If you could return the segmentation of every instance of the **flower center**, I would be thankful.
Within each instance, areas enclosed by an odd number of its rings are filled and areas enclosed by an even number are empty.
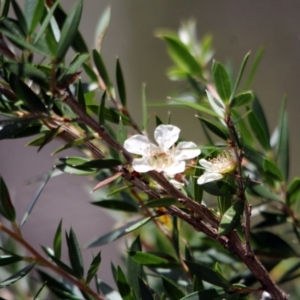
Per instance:
[[[218,173],[223,174],[229,173],[236,169],[236,162],[229,150],[225,150],[215,158],[211,159],[210,161],[214,166],[214,167]]]
[[[155,167],[158,172],[160,172],[171,165],[174,161],[173,157],[170,152],[170,151],[165,152],[161,152],[161,149],[152,149],[151,154],[149,158],[149,164],[154,167]]]

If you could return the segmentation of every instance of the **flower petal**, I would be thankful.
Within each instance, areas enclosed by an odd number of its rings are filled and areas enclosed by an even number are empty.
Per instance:
[[[132,166],[135,171],[140,173],[144,173],[150,171],[154,169],[153,166],[150,165],[147,158],[145,157],[141,158],[135,158],[132,163]]]
[[[205,159],[200,159],[199,161],[200,165],[206,169],[206,171],[211,172],[216,172],[217,170],[213,163]]]
[[[175,159],[178,160],[186,160],[191,159],[198,156],[201,152],[198,148],[196,144],[192,142],[180,142],[177,146],[175,152]]]
[[[166,174],[171,175],[175,175],[175,174],[184,172],[186,164],[184,161],[175,161],[173,164],[163,170]]]
[[[179,136],[180,130],[178,127],[171,125],[160,125],[155,129],[154,133],[154,137],[156,141],[162,150],[165,151],[167,150],[178,140]]]
[[[199,177],[197,181],[198,184],[201,185],[209,182],[218,180],[224,177],[223,176],[223,175],[219,173],[208,172],[204,172],[204,174]]]
[[[149,147],[150,147],[150,143],[147,137],[142,135],[141,135],[137,134],[139,135],[134,135],[127,139],[124,143],[124,147],[127,151],[131,153],[140,155],[144,156],[147,155]]]

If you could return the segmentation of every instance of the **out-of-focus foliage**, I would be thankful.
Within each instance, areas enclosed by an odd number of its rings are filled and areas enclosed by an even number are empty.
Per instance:
[[[300,223],[299,214],[300,178],[289,178],[289,133],[285,98],[283,101],[276,128],[269,128],[259,95],[250,89],[263,49],[253,58],[246,54],[236,77],[232,76],[221,62],[213,61],[212,36],[197,38],[195,21],[184,22],[178,32],[157,31],[157,36],[165,42],[172,64],[167,73],[170,79],[185,84],[184,92],[168,100],[164,105],[170,108],[186,108],[195,111],[199,120],[199,128],[191,128],[195,133],[202,129],[207,139],[199,147],[201,155],[189,160],[184,172],[171,177],[152,171],[139,174],[130,163],[138,156],[122,146],[132,133],[142,135],[147,126],[148,119],[145,93],[141,96],[143,120],[141,127],[135,123],[134,118],[127,109],[126,80],[120,61],[116,60],[115,87],[112,78],[113,71],[107,69],[101,53],[101,44],[110,20],[110,8],[103,12],[97,30],[96,49],[89,50],[78,30],[83,6],[83,0],[76,3],[69,13],[65,13],[57,1],[27,0],[23,10],[15,0],[1,1],[0,38],[0,112],[3,117],[0,121],[0,139],[32,138],[28,145],[40,150],[54,139],[60,138],[65,143],[53,153],[61,155],[52,169],[40,179],[41,186],[22,219],[21,225],[16,222],[16,212],[5,181],[5,172],[0,179],[0,213],[3,218],[0,228],[2,235],[0,266],[7,278],[0,283],[0,288],[8,288],[16,295],[28,294],[35,299],[80,299],[228,299],[254,299],[265,289],[277,299],[286,299],[270,278],[284,289],[288,287],[292,299],[298,299],[297,288],[300,263],[299,259]],[[48,181],[62,173],[84,176],[94,176],[98,183],[93,190],[103,189],[102,197],[91,204],[126,216],[126,222],[104,235],[87,242],[87,247],[98,247],[89,267],[83,265],[81,250],[84,246],[79,244],[73,228],[63,235],[61,222],[57,226],[52,248],[44,246],[34,250],[22,236],[22,229]],[[127,250],[126,269],[111,264],[116,285],[115,290],[99,279],[97,274],[101,264],[101,246],[126,235],[131,242]],[[163,164],[168,163],[169,152],[167,148],[164,152],[151,152],[148,157]],[[65,157],[63,150],[76,147],[83,152],[80,157]],[[24,291],[18,281],[26,275],[31,290]],[[67,245],[69,262],[62,261],[61,252],[63,242]],[[39,276],[32,281],[28,275],[34,268]],[[65,57],[72,47],[75,54],[71,61]],[[163,124],[160,117],[156,116],[157,129]],[[24,247],[29,254],[23,255],[18,246]],[[14,12],[15,18],[8,17],[9,10]],[[86,80],[78,78],[84,72]],[[241,87],[241,78],[246,86]],[[137,137],[145,142],[146,137]]]

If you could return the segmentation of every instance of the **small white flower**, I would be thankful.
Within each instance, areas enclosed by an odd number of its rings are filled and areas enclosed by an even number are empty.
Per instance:
[[[191,159],[199,155],[201,151],[198,149],[196,144],[192,142],[181,142],[175,147],[173,146],[179,137],[180,130],[178,127],[171,125],[159,125],[154,132],[154,137],[158,145],[151,143],[147,137],[143,135],[135,135],[127,139],[124,143],[124,147],[128,152],[142,156],[139,158],[133,158],[132,166],[135,171],[142,173],[154,170],[160,172],[164,172],[168,175],[173,175],[178,173],[182,173],[185,169],[186,164],[185,160]]]
[[[225,174],[227,174],[235,170],[236,166],[236,161],[232,152],[232,150],[225,150],[215,158],[214,158],[210,160],[202,159],[201,158],[199,162],[201,166],[205,168],[205,170],[203,174],[198,178],[197,183],[200,185],[223,178]]]

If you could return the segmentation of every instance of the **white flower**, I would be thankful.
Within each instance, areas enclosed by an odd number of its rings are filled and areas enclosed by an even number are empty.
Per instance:
[[[199,155],[201,151],[198,149],[196,144],[192,142],[181,142],[175,147],[173,146],[179,137],[180,130],[178,127],[171,125],[159,125],[154,132],[154,137],[158,145],[151,143],[147,137],[143,135],[135,135],[127,139],[124,143],[124,147],[128,152],[142,156],[139,158],[133,158],[132,166],[135,171],[142,173],[154,170],[160,172],[164,172],[168,175],[173,175],[178,173],[182,173],[185,169],[186,164],[185,160],[191,159]]]
[[[225,150],[215,158],[211,159],[212,160],[200,159],[199,161],[200,165],[205,168],[205,170],[203,174],[198,178],[197,183],[200,185],[223,178],[225,174],[227,174],[235,170],[236,166],[236,161],[232,152],[232,150]]]

